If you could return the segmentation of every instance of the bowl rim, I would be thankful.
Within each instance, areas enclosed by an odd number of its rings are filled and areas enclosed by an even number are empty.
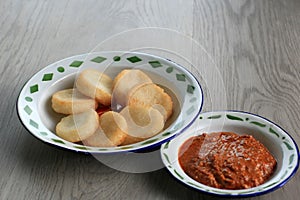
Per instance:
[[[160,152],[162,161],[167,169],[172,175],[176,180],[185,186],[191,188],[196,191],[204,193],[210,195],[214,196],[227,197],[232,197],[230,198],[237,197],[251,197],[263,195],[269,193],[278,189],[284,186],[296,173],[299,168],[299,163],[300,163],[299,159],[300,155],[299,148],[296,142],[292,136],[280,126],[279,125],[263,116],[246,111],[238,110],[232,110],[228,109],[230,110],[222,110],[208,111],[202,112],[199,116],[201,117],[202,114],[206,115],[211,114],[222,113],[226,114],[235,113],[239,113],[243,115],[245,115],[257,117],[262,119],[278,128],[280,130],[289,137],[295,147],[294,153],[297,155],[296,164],[294,168],[289,176],[282,180],[276,185],[267,189],[262,190],[251,193],[243,192],[249,189],[242,189],[243,193],[234,194],[228,193],[215,193],[218,191],[210,192],[212,191],[207,191],[198,187],[194,187],[191,185],[189,185],[181,180],[174,176],[170,168],[169,170],[168,164],[163,154],[164,154],[164,145],[161,146],[161,150]],[[219,190],[230,191],[234,191],[236,190],[232,190],[220,189],[211,187],[211,188]],[[186,141],[182,140],[179,145],[176,145],[176,148],[181,145]],[[181,167],[179,167],[181,172],[185,174],[185,175],[189,177],[183,170]],[[172,163],[178,163],[178,158],[177,160]],[[168,142],[170,143],[173,141],[171,140]],[[207,185],[200,183],[199,183],[205,186]]]
[[[199,81],[196,77],[190,70],[168,58],[161,57],[156,55],[142,52],[128,51],[100,51],[98,52],[93,52],[80,54],[67,57],[54,62],[49,64],[35,72],[28,80],[26,80],[19,91],[16,103],[16,107],[17,115],[21,123],[29,133],[39,140],[46,144],[62,149],[69,151],[84,153],[101,154],[113,154],[120,153],[137,152],[141,151],[150,150],[161,145],[184,132],[188,128],[192,125],[199,115],[203,107],[204,101],[204,95],[202,87]],[[193,117],[189,123],[175,131],[169,136],[164,137],[162,140],[130,149],[125,149],[127,148],[115,150],[114,149],[105,151],[99,151],[88,149],[76,149],[65,145],[61,145],[42,138],[32,132],[26,122],[23,121],[20,111],[21,111],[20,103],[21,99],[20,99],[22,91],[24,90],[27,85],[32,79],[37,77],[41,72],[61,62],[73,59],[80,57],[85,57],[85,61],[88,56],[95,55],[101,55],[104,54],[120,54],[120,56],[131,55],[139,55],[156,59],[163,61],[167,63],[171,63],[186,74],[190,76],[194,82],[196,87],[200,94],[201,103],[196,111],[193,115]],[[72,73],[70,73],[63,76],[66,77]],[[51,131],[47,128],[50,132],[56,135],[55,133]],[[86,147],[85,144],[81,146]],[[106,149],[105,147],[101,149]],[[125,147],[129,145],[125,145]]]

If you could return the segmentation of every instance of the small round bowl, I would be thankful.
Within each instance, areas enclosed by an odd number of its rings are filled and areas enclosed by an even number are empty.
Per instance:
[[[201,86],[195,77],[185,68],[167,59],[148,54],[131,52],[117,52],[101,52],[79,55],[64,59],[55,63],[49,65],[37,73],[25,84],[20,93],[17,103],[17,110],[21,121],[28,131],[42,141],[52,145],[80,152],[99,153],[108,153],[134,151],[145,150],[161,144],[167,141],[184,130],[192,124],[199,114],[202,108],[203,102],[203,96]],[[122,70],[131,68],[140,69],[146,73],[151,78],[153,82],[163,87],[172,98],[174,105],[173,115],[167,122],[166,128],[162,132],[155,136],[141,142],[130,145],[106,148],[91,147],[69,142],[59,137],[55,134],[55,126],[63,116],[54,112],[51,107],[51,97],[53,93],[60,90],[74,87],[74,82],[79,72],[87,68],[93,68],[103,72],[113,78]]]
[[[240,197],[255,196],[267,193],[282,187],[297,171],[299,164],[299,151],[297,145],[290,135],[277,125],[270,121],[260,116],[249,113],[237,111],[221,111],[217,112],[211,112],[201,113],[200,116],[193,125],[189,129],[179,136],[161,146],[161,154],[162,160],[169,172],[179,181],[197,190],[207,193],[215,195],[231,197]],[[277,160],[277,166],[273,175],[263,184],[252,188],[235,190],[219,189],[205,185],[196,181],[187,175],[180,166],[178,159],[178,155],[179,149],[184,142],[191,137],[199,135],[203,133],[222,132],[234,132],[238,134],[250,134],[264,145]]]

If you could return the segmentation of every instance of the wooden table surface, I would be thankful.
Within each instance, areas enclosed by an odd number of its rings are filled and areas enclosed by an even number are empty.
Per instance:
[[[215,64],[215,80],[221,80],[222,92],[217,92],[218,88],[203,75],[200,81],[203,86],[205,101],[203,111],[226,109],[241,110],[259,114],[273,121],[282,127],[300,144],[300,11],[300,0],[294,0],[221,0],[126,0],[43,0],[0,0],[0,85],[1,97],[0,106],[1,110],[0,119],[0,199],[175,199],[219,199],[221,198],[206,195],[184,186],[173,178],[165,168],[146,173],[125,173],[106,166],[89,154],[80,154],[56,148],[43,143],[31,135],[20,123],[16,110],[16,101],[23,84],[37,72],[47,65],[64,58],[75,55],[90,52],[96,45],[115,34],[136,28],[155,27],[173,29],[200,44],[211,56]],[[250,199],[294,200],[300,197],[300,173],[298,172],[284,187],[268,194]],[[178,44],[181,51],[194,53],[188,46]],[[192,63],[201,70],[196,58]],[[171,45],[164,41],[159,41],[162,46]],[[144,41],[148,38],[136,38],[136,40]]]

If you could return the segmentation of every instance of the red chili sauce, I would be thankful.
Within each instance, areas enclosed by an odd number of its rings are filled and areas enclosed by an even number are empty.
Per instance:
[[[195,180],[206,185],[217,188],[226,189],[243,189],[257,186],[265,182],[274,172],[276,165],[276,161],[275,159],[266,148],[266,147],[250,135],[239,135],[229,132],[217,132],[215,133],[207,134],[205,133],[201,135],[190,138],[180,147],[179,156],[179,162],[185,173]]]
[[[99,117],[106,112],[111,111],[111,107],[109,106],[99,105],[99,106],[96,110],[97,114],[98,112]]]

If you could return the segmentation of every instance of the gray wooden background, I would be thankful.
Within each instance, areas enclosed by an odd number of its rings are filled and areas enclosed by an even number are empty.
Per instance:
[[[220,96],[204,78],[200,80],[203,85],[206,99],[203,110],[222,109],[244,110],[261,115],[277,123],[292,135],[298,144],[300,144],[300,0],[126,0],[0,0],[0,89],[1,93],[0,114],[0,199],[221,199],[200,193],[184,186],[173,178],[164,168],[153,172],[138,174],[121,172],[107,167],[90,155],[79,154],[54,148],[41,142],[29,134],[19,121],[16,111],[15,103],[22,86],[35,73],[51,63],[67,57],[91,51],[96,45],[110,36],[133,28],[152,27],[170,28],[192,38],[203,46],[212,57],[218,70],[217,78],[221,77],[225,96]],[[269,194],[251,199],[293,200],[300,197],[300,172],[282,188]],[[191,49],[180,46],[186,51],[191,51]]]

